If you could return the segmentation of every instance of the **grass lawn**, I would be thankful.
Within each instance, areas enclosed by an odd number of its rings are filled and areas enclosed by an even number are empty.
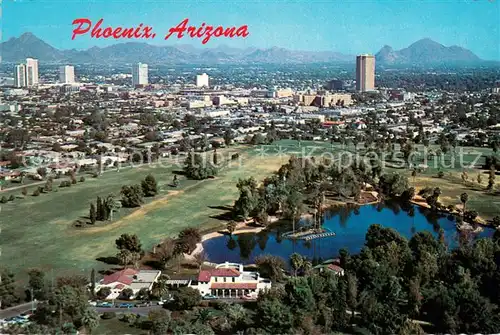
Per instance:
[[[116,318],[104,320],[102,319],[99,320],[99,326],[91,333],[102,335],[109,335],[130,334],[135,335],[144,334],[144,335],[148,334],[148,330],[142,330],[136,327],[131,326],[127,323],[119,320],[119,314]]]

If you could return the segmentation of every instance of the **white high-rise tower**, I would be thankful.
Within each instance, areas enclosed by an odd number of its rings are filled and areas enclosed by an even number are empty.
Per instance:
[[[62,83],[68,83],[66,84],[74,83],[75,81],[74,66],[66,65],[65,66],[61,66],[59,72],[59,81]]]
[[[147,85],[148,83],[148,64],[138,63],[133,66],[132,71],[132,84],[133,86],[140,85]]]

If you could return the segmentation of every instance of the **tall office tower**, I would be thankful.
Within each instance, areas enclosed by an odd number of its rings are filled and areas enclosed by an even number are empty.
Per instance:
[[[29,87],[38,84],[39,80],[38,73],[38,59],[28,58],[26,60],[26,85]]]
[[[59,72],[59,81],[62,83],[66,83],[70,84],[71,83],[75,83],[74,66],[66,65],[65,66],[61,66]]]
[[[199,87],[209,87],[209,77],[206,73],[202,73],[204,74],[198,75],[196,77],[196,86]]]
[[[366,54],[357,56],[356,61],[356,90],[361,92],[372,91],[375,89],[375,57],[372,55],[368,55]]]
[[[20,64],[15,66],[14,83],[16,87],[26,87],[26,67],[24,64]]]
[[[148,83],[148,64],[138,63],[133,66],[132,71],[132,84],[133,86],[142,85],[147,85]]]

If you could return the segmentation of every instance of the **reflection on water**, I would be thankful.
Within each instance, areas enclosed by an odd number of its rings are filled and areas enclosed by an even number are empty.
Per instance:
[[[361,206],[345,206],[337,207],[326,212],[323,218],[323,227],[336,233],[336,236],[307,241],[302,240],[294,241],[282,238],[282,234],[292,228],[285,226],[280,226],[266,232],[240,234],[232,236],[220,236],[203,242],[205,252],[211,262],[221,263],[225,261],[246,263],[253,263],[256,256],[263,254],[271,254],[280,256],[287,260],[293,252],[297,252],[315,261],[325,260],[337,256],[340,249],[345,248],[352,253],[358,253],[364,244],[366,232],[370,225],[377,224],[397,230],[400,234],[408,238],[420,231],[430,231],[434,236],[438,236],[441,227],[444,231],[444,239],[448,247],[452,248],[458,245],[458,234],[453,216],[433,212],[425,208],[391,201],[380,204]],[[493,229],[485,229],[478,237],[492,236]],[[298,223],[299,228],[307,222]]]

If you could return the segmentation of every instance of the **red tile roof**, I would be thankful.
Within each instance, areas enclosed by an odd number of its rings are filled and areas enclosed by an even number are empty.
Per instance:
[[[219,269],[204,270],[200,271],[198,278],[198,281],[206,282],[210,281],[210,280],[212,276],[217,277],[236,277],[240,276],[240,272],[237,270],[233,268],[217,268]]]
[[[116,282],[122,283],[126,285],[130,285],[131,284],[133,280],[133,276],[137,274],[139,272],[133,269],[128,268],[123,270],[114,273],[110,275],[104,277],[102,282],[105,286],[106,285]]]
[[[329,266],[328,264],[328,269],[332,270],[338,273],[345,271],[343,269],[343,268],[335,264],[330,264]]]
[[[210,281],[211,275],[210,271],[205,270],[201,270],[198,277],[198,281],[205,282],[206,282]]]
[[[257,283],[212,283],[210,288],[213,289],[256,289],[257,287]]]
[[[211,270],[211,274],[212,276],[223,277],[236,277],[240,276],[240,272],[237,270],[233,268],[217,268],[219,269],[215,269]]]

